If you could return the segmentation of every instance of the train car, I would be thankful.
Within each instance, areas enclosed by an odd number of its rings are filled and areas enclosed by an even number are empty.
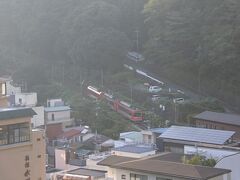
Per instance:
[[[111,108],[112,109],[115,111],[116,111],[132,121],[140,121],[144,120],[144,114],[141,110],[131,107],[131,105],[126,102],[122,101],[117,100],[119,99],[114,99],[114,97],[113,96],[106,93],[104,95],[106,101]]]
[[[87,96],[91,97],[97,100],[99,100],[103,98],[104,96],[104,92],[103,92],[99,90],[95,87],[91,86],[88,86],[86,92],[87,90],[86,94],[87,92]]]
[[[127,118],[135,122],[139,121],[143,121],[144,119],[144,113],[140,110],[136,108],[132,107],[131,106],[131,105],[123,101],[118,101],[117,104],[117,112],[118,112]]]

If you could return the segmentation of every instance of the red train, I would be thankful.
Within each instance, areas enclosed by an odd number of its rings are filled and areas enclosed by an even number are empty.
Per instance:
[[[88,86],[87,89],[87,95],[95,99],[104,99],[109,105],[112,109],[121,114],[125,117],[131,120],[136,122],[139,121],[143,121],[144,119],[144,115],[143,111],[140,110],[131,106],[131,105],[125,102],[114,98],[113,96],[103,92],[92,86]]]

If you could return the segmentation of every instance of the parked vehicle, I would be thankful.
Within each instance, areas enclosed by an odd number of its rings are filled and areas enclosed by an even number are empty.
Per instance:
[[[161,91],[163,89],[161,87],[157,86],[150,86],[148,90],[149,90],[150,93],[157,93]]]
[[[151,99],[153,103],[154,102],[158,102],[156,101],[160,100],[160,96],[158,95],[152,95]]]
[[[177,98],[173,99],[174,104],[175,103],[180,103],[178,104],[184,103],[184,98]]]

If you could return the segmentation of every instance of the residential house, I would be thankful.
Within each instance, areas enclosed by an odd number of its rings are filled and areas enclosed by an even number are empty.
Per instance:
[[[205,111],[195,116],[194,117],[195,122],[197,127],[200,127],[212,129],[225,130],[234,131],[236,132],[232,138],[238,141],[240,140],[240,115],[225,113],[213,112],[209,111]]]
[[[211,129],[199,128],[192,127],[176,126],[172,126],[169,128],[163,133],[159,136],[161,144],[163,145],[164,149],[164,151],[167,151],[184,154],[184,145],[193,145],[193,146],[202,144],[225,145],[230,144],[232,141],[232,136],[233,136],[235,132],[233,131],[227,131]]]
[[[114,180],[164,180],[220,180],[231,180],[231,170],[225,169],[197,166],[182,163],[177,160],[177,163],[173,160],[177,158],[170,155],[166,157],[161,158],[162,154],[158,155],[141,158],[136,158],[120,156],[110,156],[103,160],[98,163],[98,165],[107,166],[108,168],[107,178]],[[165,156],[165,154],[162,155]]]
[[[131,145],[127,145],[120,147],[112,149],[111,152],[113,155],[122,156],[138,158],[145,157],[147,156],[156,154],[156,151],[154,146],[142,144],[129,144]]]
[[[44,108],[45,115],[45,119],[46,125],[53,124],[62,123],[63,127],[64,128],[69,126],[73,126],[74,125],[74,121],[71,117],[71,109],[70,107],[63,104],[63,101],[58,101],[56,100],[52,101],[48,100],[48,105],[51,105],[49,106]]]

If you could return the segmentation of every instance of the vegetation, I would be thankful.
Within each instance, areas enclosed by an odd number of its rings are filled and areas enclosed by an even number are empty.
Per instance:
[[[240,63],[239,59],[240,17],[238,12],[240,5],[240,1],[236,0],[131,0],[46,0],[36,1],[0,0],[0,21],[3,28],[0,28],[0,75],[11,74],[14,79],[24,84],[27,91],[37,91],[41,105],[48,98],[62,97],[74,107],[76,117],[108,135],[116,137],[115,133],[126,129],[128,124],[119,124],[121,117],[101,106],[98,117],[100,121],[96,122],[95,111],[88,108],[91,102],[82,99],[83,83],[92,83],[100,87],[104,84],[113,90],[123,92],[124,97],[131,97],[132,86],[136,84],[133,74],[123,71],[122,64],[128,50],[143,51],[146,57],[145,65],[153,71],[189,88],[199,93],[216,97],[226,103],[236,107],[240,107]],[[206,110],[224,111],[219,101],[206,99],[199,102],[190,102],[177,107],[177,118],[183,123],[191,123],[191,115]],[[164,117],[149,115],[152,120],[151,125],[156,126],[162,125]],[[148,106],[141,94],[133,93],[133,99],[138,99],[144,107]],[[171,103],[166,102],[167,106],[172,106],[172,111],[167,108],[168,114],[174,114],[174,108]],[[137,31],[138,33],[139,46],[137,50]],[[110,125],[104,127],[104,123]]]
[[[213,167],[216,165],[216,160],[212,158],[207,159],[207,158],[204,157],[199,155],[196,155],[191,158],[189,159],[186,159],[186,157],[183,157],[182,159],[185,164],[199,165]]]
[[[240,95],[239,91],[240,85],[240,73],[239,69],[240,65],[239,56],[239,37],[240,19],[238,11],[240,5],[240,1],[236,0],[213,0],[209,1],[205,0],[197,1],[199,0],[149,0],[144,9],[145,18],[145,24],[148,28],[148,37],[145,46],[145,52],[151,62],[148,62],[152,68],[171,79],[203,94],[209,94],[222,100],[234,106],[239,107],[240,99]]]

